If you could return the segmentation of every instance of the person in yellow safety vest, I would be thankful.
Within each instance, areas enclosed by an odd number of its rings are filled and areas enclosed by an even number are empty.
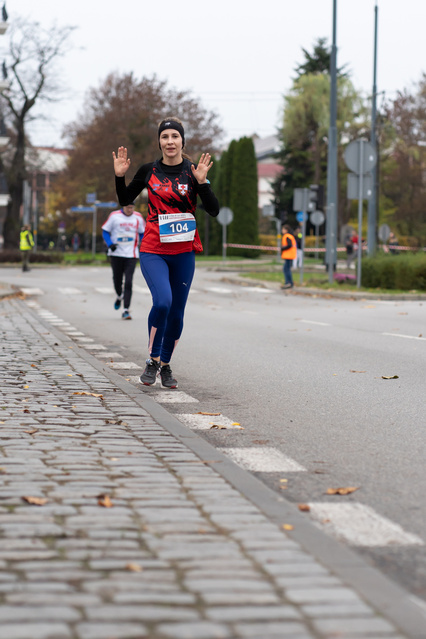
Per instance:
[[[293,262],[297,256],[297,244],[291,228],[288,224],[283,224],[282,227],[281,252],[281,257],[284,261],[283,270],[285,282],[281,287],[287,289],[293,288],[294,285],[291,271]]]
[[[20,251],[21,249],[23,263],[22,264],[22,271],[29,271],[29,255],[34,245],[34,242],[32,234],[30,225],[24,225],[21,230],[20,235]]]

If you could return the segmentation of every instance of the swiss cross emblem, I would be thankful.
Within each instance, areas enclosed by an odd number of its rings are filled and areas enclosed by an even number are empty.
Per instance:
[[[186,195],[186,194],[188,190],[188,185],[186,184],[178,184],[178,190],[181,195]]]

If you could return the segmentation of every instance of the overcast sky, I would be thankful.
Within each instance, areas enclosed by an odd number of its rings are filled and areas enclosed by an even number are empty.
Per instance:
[[[143,2],[139,0],[73,0],[66,2],[47,0],[6,0],[10,24],[16,16],[38,20],[44,27],[72,25],[78,27],[71,37],[75,48],[60,63],[62,79],[69,90],[69,98],[53,107],[50,121],[31,125],[32,141],[37,145],[62,147],[61,131],[64,124],[77,118],[83,108],[86,89],[99,86],[110,71],[133,72],[137,79],[155,74],[172,88],[190,91],[206,108],[218,112],[226,140],[256,133],[263,137],[275,133],[281,119],[282,97],[291,87],[295,67],[303,61],[302,47],[312,52],[313,43],[321,37],[332,39],[333,0],[200,0]],[[378,91],[384,91],[387,98],[394,98],[397,91],[412,86],[426,69],[424,34],[426,22],[426,0],[378,0]],[[338,66],[346,65],[355,86],[367,96],[371,94],[373,78],[374,12],[376,0],[337,0],[337,30]],[[0,47],[7,48],[7,32],[0,40]]]

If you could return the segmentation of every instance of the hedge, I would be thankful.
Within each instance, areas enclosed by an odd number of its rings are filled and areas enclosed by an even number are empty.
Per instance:
[[[426,290],[426,253],[421,252],[413,254],[405,254],[391,255],[387,254],[374,257],[366,257],[362,259],[361,270],[361,283],[363,287],[370,288],[375,288],[405,290],[417,290],[422,291]]]

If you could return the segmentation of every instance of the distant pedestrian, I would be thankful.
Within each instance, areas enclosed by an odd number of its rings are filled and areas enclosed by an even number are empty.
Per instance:
[[[78,233],[74,233],[73,237],[72,238],[72,247],[74,252],[76,252],[79,250],[80,244],[80,238]]]
[[[303,230],[301,225],[299,224],[297,228],[296,228],[294,232],[294,236],[296,240],[297,252],[296,258],[293,263],[293,268],[302,268],[303,254],[302,244],[303,236]]]
[[[292,265],[297,256],[297,243],[291,228],[287,223],[282,226],[281,253],[281,257],[284,261],[283,270],[285,282],[282,286],[283,289],[288,289],[293,288]]]
[[[398,241],[394,233],[390,232],[389,238],[388,241],[389,252],[394,255],[396,255],[399,253],[398,248]]]
[[[145,228],[145,220],[139,212],[135,212],[135,207],[133,202],[117,210],[112,212],[102,227],[102,233],[104,240],[107,245],[112,267],[114,288],[117,296],[113,306],[117,311],[123,303],[122,319],[131,320],[130,308],[134,270],[139,257],[139,243],[143,236]],[[123,288],[123,277],[124,279],[124,291]]]
[[[113,152],[117,197],[124,206],[146,188],[148,192],[148,212],[146,232],[140,247],[140,261],[142,273],[151,291],[153,305],[148,317],[148,341],[149,357],[146,361],[146,367],[139,379],[143,385],[154,385],[159,374],[163,387],[174,388],[178,385],[170,367],[170,360],[182,333],[184,313],[195,269],[195,253],[200,253],[203,249],[196,225],[195,212],[199,195],[206,212],[215,218],[219,212],[219,203],[211,188],[207,175],[213,164],[209,153],[203,153],[196,166],[184,153],[185,134],[182,122],[177,117],[167,117],[158,124],[157,139],[162,157],[158,160],[141,165],[129,185],[125,184],[125,176],[130,164],[126,148],[119,146],[117,155]]]
[[[29,265],[29,260],[30,252],[34,246],[34,242],[32,234],[30,225],[24,225],[21,230],[20,235],[20,247],[22,258],[22,269],[25,273],[30,270]]]
[[[346,258],[347,268],[350,269],[353,261],[356,259],[356,250],[354,244],[355,232],[352,228],[348,233],[345,240]]]

